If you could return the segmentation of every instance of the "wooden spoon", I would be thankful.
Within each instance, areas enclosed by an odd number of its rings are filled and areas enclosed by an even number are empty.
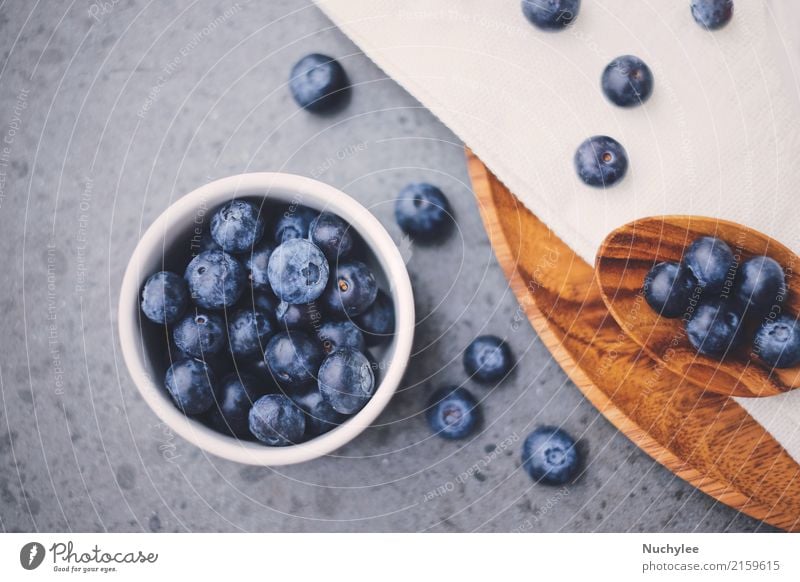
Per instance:
[[[800,386],[800,367],[774,370],[754,355],[750,341],[721,361],[698,353],[689,343],[682,320],[663,318],[646,303],[642,290],[645,276],[656,263],[663,261],[680,262],[686,247],[699,236],[716,236],[727,242],[739,264],[753,256],[768,255],[783,266],[787,279],[788,294],[781,307],[783,313],[800,314],[800,280],[793,276],[799,258],[785,246],[765,235],[742,225],[717,219],[692,216],[660,216],[641,219],[617,228],[606,238],[597,254],[595,274],[603,299],[617,323],[650,355],[670,370],[697,385],[712,392],[731,396],[760,397],[781,394]]]

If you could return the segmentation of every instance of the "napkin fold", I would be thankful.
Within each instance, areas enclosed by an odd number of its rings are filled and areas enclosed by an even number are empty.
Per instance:
[[[800,253],[800,171],[800,7],[792,0],[736,0],[733,21],[720,31],[708,32],[693,22],[688,0],[675,2],[659,0],[584,0],[576,23],[557,34],[536,29],[523,18],[518,0],[318,0],[319,7],[379,66],[450,127],[525,204],[587,262],[593,263],[596,251],[608,231],[639,217],[664,214],[696,214],[732,220],[765,232]],[[605,191],[586,187],[576,176],[573,166],[574,149],[588,136],[606,134],[620,141],[629,153],[630,169],[624,181]],[[655,92],[644,106],[631,109],[617,108],[606,101],[600,88],[600,73],[613,58],[625,54],[636,54],[651,66],[655,79]],[[736,400],[800,462],[800,395],[800,391],[769,398]]]

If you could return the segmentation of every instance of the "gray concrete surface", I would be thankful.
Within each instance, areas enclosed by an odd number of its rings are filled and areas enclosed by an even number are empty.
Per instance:
[[[643,454],[598,414],[558,368],[527,323],[513,326],[517,305],[494,259],[469,186],[461,142],[377,68],[307,0],[161,2],[55,1],[45,3],[7,2],[0,4],[0,140],[0,335],[0,531],[749,531],[770,529],[699,493]],[[116,304],[123,270],[141,231],[177,197],[214,177],[267,169],[308,174],[340,187],[370,207],[398,241],[401,237],[392,217],[392,198],[408,180],[430,180],[447,192],[457,213],[459,231],[439,247],[411,246],[409,263],[419,314],[413,362],[401,391],[375,427],[331,457],[298,466],[274,469],[245,467],[208,456],[163,428],[135,390],[121,359],[116,336]],[[475,441],[458,444],[430,437],[420,413],[433,386],[465,381],[459,355],[480,331],[506,336],[521,362],[513,378],[495,389],[469,385],[482,399],[487,423]],[[560,423],[579,438],[589,461],[584,477],[565,490],[534,486],[519,467],[520,440],[538,423]],[[312,117],[296,109],[284,84],[292,62],[312,50],[340,57],[356,86],[348,110],[334,117]]]

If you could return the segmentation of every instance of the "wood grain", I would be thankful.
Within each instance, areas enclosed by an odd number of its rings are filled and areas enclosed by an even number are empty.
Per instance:
[[[800,465],[756,422],[731,398],[708,393],[679,377],[648,356],[623,331],[610,314],[603,301],[592,267],[581,259],[513,196],[471,152],[467,152],[469,169],[480,210],[495,253],[523,310],[542,340],[562,368],[601,413],[640,448],[677,475],[723,503],[780,528],[800,532]]]
[[[614,318],[647,353],[675,373],[704,389],[727,395],[750,397],[770,396],[786,392],[800,385],[800,366],[790,369],[774,370],[758,358],[750,343],[731,353],[722,361],[700,354],[690,345],[681,320],[661,317],[646,304],[641,290],[646,273],[657,263],[663,261],[680,262],[685,248],[695,239],[705,235],[718,237],[728,243],[738,264],[754,256],[769,255],[785,268],[789,293],[781,304],[776,306],[776,312],[799,313],[800,278],[792,276],[798,258],[786,247],[763,234],[739,224],[710,218],[686,216],[661,216],[641,219],[623,226],[609,234],[597,254],[596,275],[604,301]]]

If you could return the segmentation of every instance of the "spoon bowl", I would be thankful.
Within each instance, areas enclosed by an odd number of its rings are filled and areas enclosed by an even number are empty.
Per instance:
[[[615,229],[605,239],[596,256],[595,275],[604,301],[615,320],[632,339],[667,369],[704,389],[724,395],[748,397],[763,397],[784,393],[800,386],[800,366],[776,370],[757,357],[750,340],[720,360],[701,354],[689,343],[682,318],[672,319],[661,316],[649,306],[644,297],[643,284],[646,275],[655,264],[663,261],[680,262],[685,250],[692,241],[701,236],[714,236],[726,241],[733,251],[735,264],[739,265],[750,257],[764,255],[774,258],[785,270],[788,293],[779,307],[782,313],[800,314],[800,280],[792,274],[799,263],[797,255],[780,243],[762,233],[739,224],[717,219],[692,216],[660,216],[640,219]]]

